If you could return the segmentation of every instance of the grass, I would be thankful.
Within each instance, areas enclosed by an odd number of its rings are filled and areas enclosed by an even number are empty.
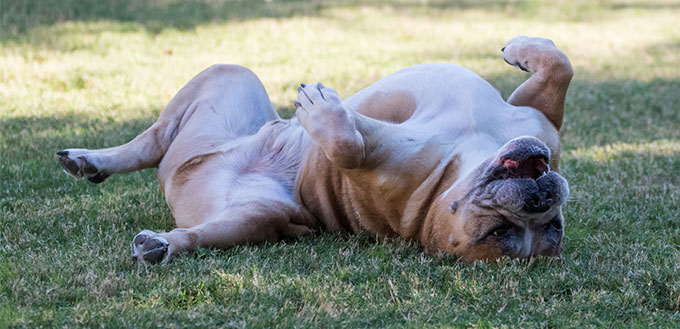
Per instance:
[[[251,327],[673,327],[680,323],[680,31],[677,27],[680,5],[673,1],[402,1],[393,3],[386,1],[208,1],[134,0],[98,1],[0,0],[0,327]],[[508,38],[520,34],[550,37],[570,56],[576,73],[567,98],[561,171],[571,184],[572,198],[565,208],[566,230],[563,258],[525,262],[504,260],[499,264],[463,264],[446,257],[424,255],[417,245],[400,240],[384,240],[365,235],[346,237],[329,234],[280,243],[215,250],[203,249],[162,266],[138,267],[129,260],[129,241],[141,229],[170,230],[174,224],[151,170],[113,177],[100,186],[73,180],[61,173],[54,151],[66,147],[104,148],[125,142],[150,125],[175,92],[200,70],[214,63],[237,63],[252,68],[262,79],[279,111],[289,117],[298,82],[321,81],[347,96],[400,67],[427,62],[453,62],[472,68],[507,95],[528,76],[503,64],[499,49]]]

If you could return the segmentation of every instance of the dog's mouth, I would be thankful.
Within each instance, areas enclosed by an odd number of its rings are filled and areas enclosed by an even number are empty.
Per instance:
[[[550,171],[548,163],[549,160],[547,155],[542,153],[527,154],[523,152],[518,154],[518,152],[512,152],[500,157],[497,166],[493,167],[492,171],[489,177],[488,181],[504,180],[511,179],[529,179],[536,180]]]
[[[549,164],[550,151],[545,144],[534,138],[520,138],[507,143],[491,160],[491,164],[487,162],[487,168],[480,185],[480,192],[482,196],[493,200],[494,204],[518,213],[531,214],[542,214],[557,206],[561,205],[568,196],[568,186],[565,179],[557,173],[551,172]]]

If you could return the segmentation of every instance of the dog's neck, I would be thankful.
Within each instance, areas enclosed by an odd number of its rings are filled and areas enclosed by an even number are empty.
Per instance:
[[[442,159],[428,177],[411,195],[401,216],[400,235],[406,238],[422,241],[423,232],[432,229],[432,225],[439,225],[436,220],[428,220],[432,213],[436,213],[437,201],[448,188],[459,178],[460,164],[460,155],[453,155],[453,156]]]

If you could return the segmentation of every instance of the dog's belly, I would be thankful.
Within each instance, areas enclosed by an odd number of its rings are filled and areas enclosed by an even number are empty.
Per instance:
[[[165,180],[164,189],[166,199],[178,227],[191,227],[211,220],[229,209],[246,205],[250,202],[269,200],[273,203],[279,202],[292,203],[296,179],[301,164],[312,145],[311,139],[296,121],[277,120],[269,122],[254,135],[242,137],[215,147],[189,159],[181,165]]]

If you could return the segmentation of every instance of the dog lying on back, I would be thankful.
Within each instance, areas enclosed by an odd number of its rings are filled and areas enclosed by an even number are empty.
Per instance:
[[[319,84],[299,85],[295,119],[280,120],[257,76],[246,68],[233,65],[215,65],[200,73],[178,92],[152,126],[127,144],[107,149],[68,149],[57,152],[61,164],[69,174],[99,183],[111,175],[154,167],[158,168],[158,179],[179,228],[161,234],[144,229],[132,239],[132,255],[135,260],[151,263],[166,262],[182,252],[199,246],[219,248],[305,235],[322,230],[349,232],[367,231],[383,237],[397,236],[419,241],[428,252],[442,251],[466,260],[560,254],[564,223],[561,208],[569,194],[567,181],[551,168],[557,168],[560,150],[558,133],[562,124],[566,92],[573,73],[567,57],[548,39],[519,37],[509,40],[503,49],[503,60],[533,74],[505,101],[490,84],[468,69],[448,64],[426,64],[406,68],[384,78],[344,100],[332,89]]]

